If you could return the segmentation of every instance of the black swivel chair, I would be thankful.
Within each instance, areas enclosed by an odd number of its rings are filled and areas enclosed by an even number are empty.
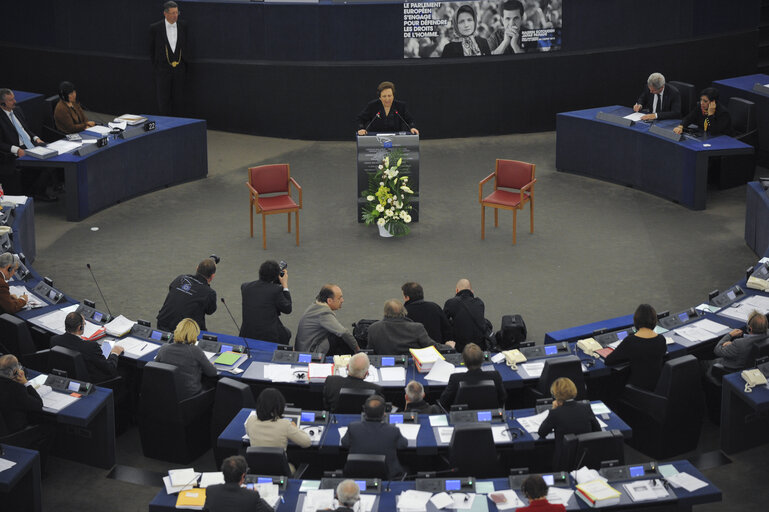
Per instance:
[[[555,469],[569,471],[585,466],[597,470],[601,468],[602,462],[615,460],[620,464],[624,464],[624,439],[622,433],[618,430],[594,432],[580,434],[568,434],[564,435],[561,447],[559,460],[557,460]]]
[[[242,408],[255,408],[256,404],[251,387],[242,382],[229,378],[221,378],[216,386],[211,429],[211,439],[215,461],[215,467],[220,467],[223,459],[231,455],[236,455],[237,451],[230,449],[224,449],[217,446],[217,439]]]
[[[744,155],[729,155],[720,157],[720,166],[718,174],[713,179],[719,190],[743,185],[752,180],[755,174],[756,166],[755,153]],[[757,133],[755,107],[753,102],[737,97],[731,97],[728,101],[727,108],[731,117],[734,138],[755,147],[757,143]]]
[[[625,386],[624,394],[615,407],[615,412],[632,427],[633,436],[627,443],[645,454],[656,459],[666,459],[696,449],[700,436],[704,408],[700,366],[695,356],[686,355],[666,362],[663,366],[661,375],[654,391],[647,391],[629,384]]]
[[[47,111],[47,115],[44,117],[42,129],[41,138],[48,143],[63,139],[66,135],[57,129],[55,123],[54,114],[55,108],[60,99],[58,94],[45,98],[44,101],[48,106]]]
[[[49,362],[49,349],[37,350],[29,329],[27,324],[24,320],[4,312],[0,317],[0,346],[5,348],[2,352],[16,355],[19,361],[23,366],[28,367],[43,373],[48,373],[50,369]]]
[[[147,457],[183,464],[187,464],[206,452],[210,447],[211,415],[214,397],[214,389],[206,390],[190,398],[180,399],[180,376],[176,366],[152,361],[144,367],[141,386],[138,420],[143,454]]]
[[[689,83],[677,81],[669,81],[668,84],[674,86],[679,91],[681,98],[681,108],[680,117],[683,118],[694,108],[697,100],[695,86]]]
[[[478,478],[485,478],[505,476],[505,471],[500,464],[493,438],[491,427],[488,423],[468,423],[455,425],[449,447],[449,465],[456,470],[456,474],[460,476],[472,476]]]
[[[250,473],[254,474],[280,476],[286,476],[290,478],[301,479],[308,466],[306,463],[299,466],[296,471],[292,472],[288,460],[285,450],[280,447],[248,447],[246,453],[246,459]]]
[[[389,474],[385,455],[367,454],[348,454],[346,462],[343,471],[343,476],[350,478],[378,478],[385,480],[389,480]]]
[[[577,393],[576,400],[582,400],[587,399],[587,395],[581,361],[579,357],[572,355],[567,356],[555,357],[546,359],[543,370],[536,387],[527,389],[527,405],[533,407],[537,400],[550,397],[550,388],[553,382],[557,379],[563,377],[569,378],[575,385],[577,389]]]
[[[333,412],[341,414],[357,414],[362,412],[366,399],[370,396],[375,394],[375,389],[351,388],[346,388],[342,387],[339,392],[339,398],[335,409]]]
[[[484,409],[494,409],[500,407],[498,400],[495,384],[493,380],[484,380],[476,383],[460,382],[456,396],[453,405],[467,405],[467,409],[473,410]]]

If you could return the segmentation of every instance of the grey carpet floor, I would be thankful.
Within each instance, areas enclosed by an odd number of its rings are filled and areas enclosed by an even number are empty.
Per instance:
[[[33,266],[74,298],[90,298],[103,306],[85,264],[91,263],[113,313],[154,321],[170,281],[178,274],[193,272],[199,260],[214,252],[223,258],[212,285],[241,322],[240,283],[256,278],[258,267],[267,258],[287,260],[295,312],[283,320],[294,333],[300,317],[323,283],[336,282],[343,288],[345,303],[338,316],[345,325],[362,318],[380,318],[385,299],[400,298],[400,284],[412,279],[423,284],[427,299],[441,304],[453,294],[456,280],[466,276],[487,306],[487,316],[497,327],[503,314],[520,313],[528,323],[530,339],[541,343],[546,332],[631,313],[641,301],[661,309],[680,310],[704,301],[711,289],[731,286],[757,258],[744,243],[745,188],[708,192],[708,209],[697,212],[633,189],[555,171],[554,133],[421,142],[421,219],[407,238],[380,239],[375,228],[356,223],[355,142],[305,142],[208,132],[209,178],[128,200],[78,223],[65,222],[63,204],[36,204],[37,259]],[[107,472],[54,458],[43,490],[45,511],[143,511],[158,489],[104,478]],[[495,158],[511,158],[537,163],[535,233],[528,234],[529,212],[518,215],[518,245],[512,246],[511,214],[502,212],[497,230],[488,223],[486,241],[481,241],[477,183],[492,170]],[[290,162],[292,174],[304,188],[304,208],[300,214],[301,246],[295,246],[284,216],[269,217],[267,225],[268,250],[262,250],[259,217],[254,238],[249,238],[248,197],[245,185],[247,165]],[[755,483],[767,479],[767,446],[735,457],[735,462],[706,472],[724,491],[725,505],[698,506],[695,510],[762,509],[767,491]],[[143,458],[135,428],[119,438],[118,463],[163,473],[169,465]],[[222,306],[207,322],[211,331],[237,333]],[[699,452],[718,449],[718,428],[706,423]],[[210,452],[194,464],[198,470],[214,470]],[[644,460],[630,451],[630,458]]]

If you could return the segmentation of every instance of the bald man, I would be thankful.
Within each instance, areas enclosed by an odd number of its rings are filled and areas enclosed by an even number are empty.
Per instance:
[[[485,316],[485,306],[482,300],[475,296],[469,280],[464,278],[458,281],[455,290],[455,296],[447,300],[444,305],[444,312],[452,327],[453,339],[456,343],[456,350],[461,352],[468,343],[475,343],[482,347],[485,346],[486,325]]]
[[[406,316],[407,312],[403,304],[398,299],[389,299],[384,306],[384,319],[374,323],[369,327],[368,336],[368,343],[376,354],[391,355],[409,354],[409,348],[423,348],[434,345],[438,348],[452,348],[456,345],[453,341],[449,341],[445,344],[440,344],[431,339],[423,325],[413,321]]]

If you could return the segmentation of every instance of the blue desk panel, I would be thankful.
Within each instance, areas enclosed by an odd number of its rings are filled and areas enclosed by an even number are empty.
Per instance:
[[[600,111],[622,116],[632,113],[631,108],[615,105],[557,114],[556,168],[560,171],[579,174],[632,187],[670,200],[692,209],[700,210],[705,208],[707,184],[708,159],[713,156],[752,154],[754,148],[730,137],[720,136],[698,140],[685,139],[678,143],[649,132],[649,124],[637,123],[630,127],[621,127],[595,118]],[[675,120],[667,120],[656,123],[660,126],[672,129],[679,123]]]
[[[9,510],[25,512],[38,512],[42,511],[41,500],[41,467],[40,456],[37,451],[3,444],[2,448],[4,452],[0,457],[15,462],[14,466],[0,473],[0,500],[3,510]]]
[[[745,383],[741,376],[741,371],[724,376],[722,383],[721,424],[720,436],[721,450],[728,454],[736,453],[769,442],[769,388],[765,386],[754,387],[751,393],[745,393],[744,389]]]

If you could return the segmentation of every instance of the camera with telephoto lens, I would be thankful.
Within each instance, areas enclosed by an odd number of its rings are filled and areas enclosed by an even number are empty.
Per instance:
[[[208,257],[214,261],[217,266],[220,262],[221,260],[222,259],[215,254],[213,254]]]

